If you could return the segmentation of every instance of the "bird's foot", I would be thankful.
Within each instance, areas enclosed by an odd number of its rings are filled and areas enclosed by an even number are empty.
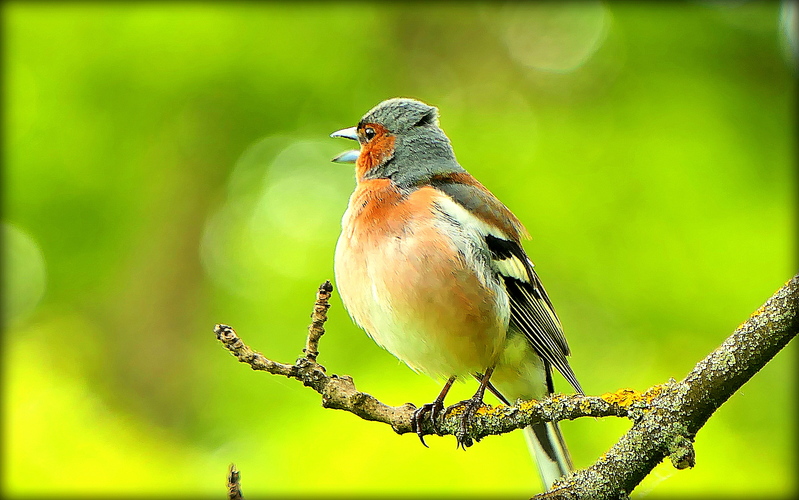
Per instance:
[[[424,446],[428,447],[424,440],[423,427],[424,421],[426,417],[430,420],[433,430],[438,434],[440,433],[438,423],[438,419],[444,410],[443,399],[436,399],[434,402],[426,404],[415,410],[412,419],[412,428],[419,438]]]
[[[447,413],[454,410],[460,412],[460,417],[458,429],[455,434],[457,441],[457,446],[465,449],[473,445],[474,441],[470,435],[470,432],[475,414],[483,405],[482,397],[476,395],[473,397],[455,404],[447,408]]]

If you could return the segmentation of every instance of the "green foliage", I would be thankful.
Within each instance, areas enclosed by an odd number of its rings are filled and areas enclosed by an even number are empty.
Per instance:
[[[321,409],[315,394],[290,381],[255,373],[236,363],[212,337],[216,322],[230,323],[255,349],[286,363],[298,357],[317,285],[330,277],[340,218],[354,183],[351,169],[327,161],[349,145],[326,134],[352,124],[385,97],[410,96],[438,106],[460,162],[513,209],[534,236],[526,245],[566,327],[576,372],[590,395],[630,387],[641,390],[672,377],[680,378],[794,273],[794,160],[796,64],[780,22],[787,9],[771,2],[450,4],[304,3],[6,3],[4,13],[3,315],[5,328],[3,489],[8,496],[53,494],[222,495],[227,464],[237,463],[245,497],[315,494],[529,495],[540,486],[520,434],[487,439],[463,453],[450,438],[428,440],[432,448],[347,414]],[[655,497],[787,495],[795,492],[796,346],[791,346],[727,403],[696,437],[697,467],[681,472],[664,463],[638,489]],[[351,323],[335,294],[319,361],[390,404],[430,402],[439,384],[413,373],[375,345]],[[585,419],[562,425],[578,467],[588,465],[630,425],[624,421]],[[451,401],[474,390],[471,383],[457,387]]]

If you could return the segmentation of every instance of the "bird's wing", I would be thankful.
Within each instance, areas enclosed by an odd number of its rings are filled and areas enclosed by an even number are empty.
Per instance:
[[[510,323],[525,335],[538,355],[548,364],[555,367],[579,393],[584,393],[567,359],[570,351],[559,320],[550,300],[531,262],[519,242],[521,236],[526,234],[525,229],[515,216],[492,194],[469,174],[459,173],[435,178],[431,181],[432,186],[441,191],[464,210],[458,214],[462,224],[470,224],[483,239],[490,254],[490,264],[493,270],[503,281],[510,300]]]
[[[538,355],[551,365],[555,367],[579,393],[583,392],[579,383],[567,360],[570,351],[559,320],[548,296],[539,278],[533,269],[533,265],[518,242],[501,239],[487,234],[486,240],[497,270],[503,279],[510,298],[511,310],[511,322],[528,338]]]

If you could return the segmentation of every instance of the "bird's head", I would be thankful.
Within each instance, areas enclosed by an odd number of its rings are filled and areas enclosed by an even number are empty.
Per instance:
[[[456,162],[449,140],[438,125],[438,109],[417,100],[405,98],[394,98],[382,102],[365,114],[357,126],[333,132],[330,137],[342,137],[358,141],[361,149],[348,151],[331,160],[338,163],[355,163],[357,180],[389,178],[402,188],[420,184],[435,175],[464,171]]]

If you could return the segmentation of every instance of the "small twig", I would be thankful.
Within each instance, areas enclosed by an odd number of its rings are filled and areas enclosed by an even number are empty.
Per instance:
[[[240,340],[231,326],[221,324],[217,324],[214,329],[217,338],[239,361],[250,365],[253,370],[257,370],[266,371],[276,375],[280,375],[288,377],[294,377],[295,366],[278,363],[271,360],[259,353],[254,351]]]
[[[329,280],[323,283],[319,288],[317,292],[317,299],[315,303],[314,310],[311,315],[312,323],[308,326],[309,331],[306,342],[306,346],[303,351],[307,359],[311,361],[316,361],[318,354],[318,344],[321,337],[325,332],[324,325],[327,319],[327,311],[330,306],[329,301],[333,288]]]
[[[332,288],[330,282],[326,281],[318,289],[305,349],[302,356],[292,365],[275,362],[253,350],[240,339],[231,326],[220,324],[216,325],[214,329],[216,336],[222,343],[240,362],[248,364],[254,370],[266,371],[270,373],[296,379],[322,395],[323,406],[327,408],[345,409],[365,419],[383,422],[392,426],[399,433],[411,432],[410,416],[415,408],[411,403],[398,407],[386,405],[370,395],[357,390],[352,379],[347,376],[327,375],[324,367],[315,361],[318,354],[318,342],[324,331]]]
[[[235,468],[235,464],[231,463],[229,467],[229,471],[227,479],[228,499],[231,500],[244,500],[240,488],[240,475],[239,471]]]

